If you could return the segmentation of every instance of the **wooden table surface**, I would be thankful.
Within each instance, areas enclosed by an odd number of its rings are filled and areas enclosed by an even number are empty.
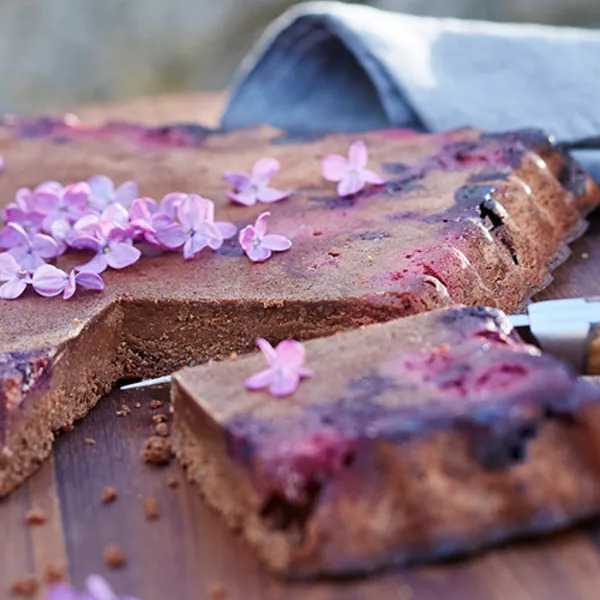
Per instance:
[[[589,522],[562,534],[531,541],[511,544],[467,560],[445,565],[398,570],[366,580],[304,584],[285,584],[267,573],[237,536],[231,533],[203,503],[195,487],[186,483],[176,462],[164,468],[146,466],[140,456],[145,438],[152,434],[152,414],[169,411],[167,405],[153,410],[149,405],[152,399],[168,400],[168,389],[156,388],[150,391],[113,392],[71,431],[58,437],[53,455],[38,472],[0,504],[0,599],[10,598],[8,589],[15,578],[32,573],[41,578],[48,565],[64,565],[68,578],[79,587],[90,572],[105,575],[119,593],[133,594],[143,600],[199,600],[213,598],[215,584],[222,584],[228,600],[274,600],[284,598],[295,600],[357,599],[384,600],[598,600],[600,596],[600,522]],[[217,95],[188,94],[151,100],[136,100],[110,105],[84,107],[76,111],[85,122],[95,123],[105,119],[135,119],[150,123],[197,120],[215,125],[221,98]],[[556,273],[555,281],[538,299],[600,294],[600,214],[596,215],[586,236],[573,245],[573,256]],[[126,567],[116,570],[106,568],[103,557],[104,547],[116,543],[129,559]],[[34,526],[23,524],[26,511],[40,507],[47,516],[46,524]],[[143,499],[155,498],[161,518],[151,522],[144,518]],[[102,504],[101,495],[104,485],[116,488],[119,497],[111,504]],[[130,416],[116,416],[123,403],[131,408]],[[168,479],[175,476],[181,484],[170,488]],[[86,438],[94,438],[95,445],[86,445]]]

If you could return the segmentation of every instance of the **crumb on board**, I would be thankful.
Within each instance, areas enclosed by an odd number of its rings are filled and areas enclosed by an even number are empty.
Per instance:
[[[584,252],[582,253],[581,254],[581,258],[585,259],[589,258],[589,253],[585,252]]]
[[[163,422],[162,422],[155,424],[154,430],[155,434],[162,437],[167,437],[169,434],[169,430],[167,424]]]
[[[150,408],[154,410],[155,410],[162,407],[163,406],[163,402],[160,400],[155,399],[150,402]]]
[[[84,439],[84,443],[87,445],[95,445],[96,443],[95,439],[87,437],[87,438]]]
[[[104,551],[104,558],[106,565],[110,568],[116,569],[121,568],[125,566],[127,562],[125,555],[121,549],[113,544],[106,547]]]
[[[102,491],[101,496],[102,503],[106,503],[105,504],[113,502],[118,496],[117,492],[115,488],[111,486],[105,486]]]
[[[170,463],[172,455],[172,446],[171,441],[167,438],[157,436],[153,436],[146,439],[144,452],[143,453],[143,460],[147,463],[158,465],[165,465]]]
[[[35,576],[27,575],[14,580],[11,586],[10,591],[12,595],[22,597],[31,597],[37,592],[39,585],[39,581]]]
[[[158,509],[158,505],[156,499],[152,497],[146,497],[143,501],[143,509],[146,520],[152,521],[159,519],[160,515]]]
[[[116,411],[116,415],[121,417],[125,417],[131,415],[131,411],[130,407],[124,404]]]
[[[370,255],[367,256],[367,261],[370,263],[374,262],[373,261],[373,257]]]
[[[163,413],[159,413],[161,414],[156,414],[152,416],[152,420],[154,424],[156,424],[164,422],[168,420],[169,416]]]
[[[138,409],[140,409],[142,406],[141,402],[136,402],[135,404],[135,408]]]
[[[52,563],[47,565],[44,569],[44,579],[46,583],[50,584],[54,584],[62,582],[65,578],[65,572],[66,570],[64,566],[59,564]]]
[[[32,526],[45,524],[47,518],[45,513],[42,509],[34,507],[27,511],[24,518],[26,524]]]
[[[238,353],[234,351],[232,351],[231,353],[230,351],[229,358],[230,360],[234,360],[238,358]]]
[[[177,488],[179,485],[179,479],[174,475],[172,475],[168,477],[167,481],[167,485],[172,488]]]
[[[210,584],[209,589],[209,596],[211,600],[224,600],[227,596],[227,592],[225,586],[219,582],[215,582]]]

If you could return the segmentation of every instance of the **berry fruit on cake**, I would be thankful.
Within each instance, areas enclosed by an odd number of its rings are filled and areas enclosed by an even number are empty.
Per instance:
[[[91,130],[69,120],[38,119],[30,121],[6,120],[0,129],[0,151],[6,166],[0,177],[0,202],[7,224],[0,234],[0,278],[0,314],[0,495],[5,494],[31,474],[49,453],[55,433],[83,416],[120,378],[161,376],[183,366],[252,350],[258,335],[274,343],[287,337],[303,340],[457,304],[486,305],[509,311],[520,310],[531,295],[549,282],[551,269],[568,255],[566,244],[584,230],[584,216],[600,201],[598,190],[576,164],[538,132],[491,135],[468,129],[429,136],[394,130],[364,134],[362,145],[346,134],[293,144],[282,132],[267,128],[215,134],[193,125],[149,129],[134,125],[111,125]]]
[[[571,368],[523,343],[500,312],[482,308],[450,308],[306,342],[304,364],[290,358],[292,341],[276,347],[280,355],[267,371],[272,387],[289,377],[293,367],[312,370],[283,397],[272,396],[273,390],[254,391],[256,381],[265,378],[263,357],[255,356],[185,369],[175,375],[171,391],[175,412],[174,431],[181,461],[206,498],[232,528],[239,529],[262,560],[273,570],[294,577],[361,574],[389,565],[456,556],[515,536],[550,531],[600,509],[600,485],[596,457],[600,449],[600,389],[578,378]]]

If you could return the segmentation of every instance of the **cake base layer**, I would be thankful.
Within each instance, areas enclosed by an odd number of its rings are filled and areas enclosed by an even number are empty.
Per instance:
[[[306,343],[307,365],[316,372],[290,398],[280,399],[244,389],[244,379],[264,367],[259,356],[186,369],[176,374],[171,392],[175,411],[174,432],[179,457],[189,476],[230,526],[241,531],[257,554],[272,570],[292,577],[343,576],[366,573],[391,565],[453,557],[514,537],[553,530],[600,510],[600,465],[596,459],[600,444],[600,390],[578,379],[570,368],[522,343],[499,313],[485,309],[451,309],[408,318]]]
[[[0,306],[0,358],[19,352],[25,362],[42,351],[46,357],[44,386],[27,386],[11,360],[0,360],[0,496],[8,492],[34,469],[49,452],[54,433],[82,417],[119,378],[160,376],[181,367],[251,350],[255,337],[308,339],[457,304],[490,305],[512,312],[520,310],[532,294],[550,281],[552,269],[568,255],[567,243],[585,229],[585,215],[600,201],[600,192],[587,176],[543,135],[535,132],[489,135],[471,129],[429,136],[394,130],[364,134],[372,167],[389,177],[386,186],[368,188],[351,198],[338,198],[334,185],[324,182],[318,165],[325,154],[345,152],[354,138],[343,134],[291,145],[282,132],[267,128],[222,134],[184,125],[151,129],[133,125],[111,125],[92,130],[59,121],[36,120],[0,126],[0,151],[8,165],[0,180],[0,207],[11,201],[17,188],[54,179],[66,184],[103,172],[119,183],[127,179],[138,182],[141,195],[159,199],[168,192],[198,193],[215,201],[217,219],[233,221],[240,228],[253,222],[266,206],[237,207],[228,202],[221,173],[235,169],[249,170],[256,158],[271,156],[282,162],[276,185],[292,191],[290,198],[271,206],[270,229],[291,239],[294,246],[259,265],[250,262],[234,239],[226,242],[215,254],[206,250],[188,262],[178,253],[157,254],[146,249],[142,259],[124,271],[105,271],[106,290],[100,294],[81,292],[67,302],[29,294]],[[67,252],[56,264],[67,271],[90,257]]]

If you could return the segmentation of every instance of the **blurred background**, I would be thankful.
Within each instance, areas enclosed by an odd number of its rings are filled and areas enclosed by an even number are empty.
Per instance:
[[[295,2],[288,0],[0,0],[0,112],[31,112],[72,107],[78,104],[192,90],[222,90],[229,82],[238,63],[267,24]],[[509,21],[524,21],[592,27],[600,25],[600,0],[375,0],[363,3],[388,9],[418,14]]]

